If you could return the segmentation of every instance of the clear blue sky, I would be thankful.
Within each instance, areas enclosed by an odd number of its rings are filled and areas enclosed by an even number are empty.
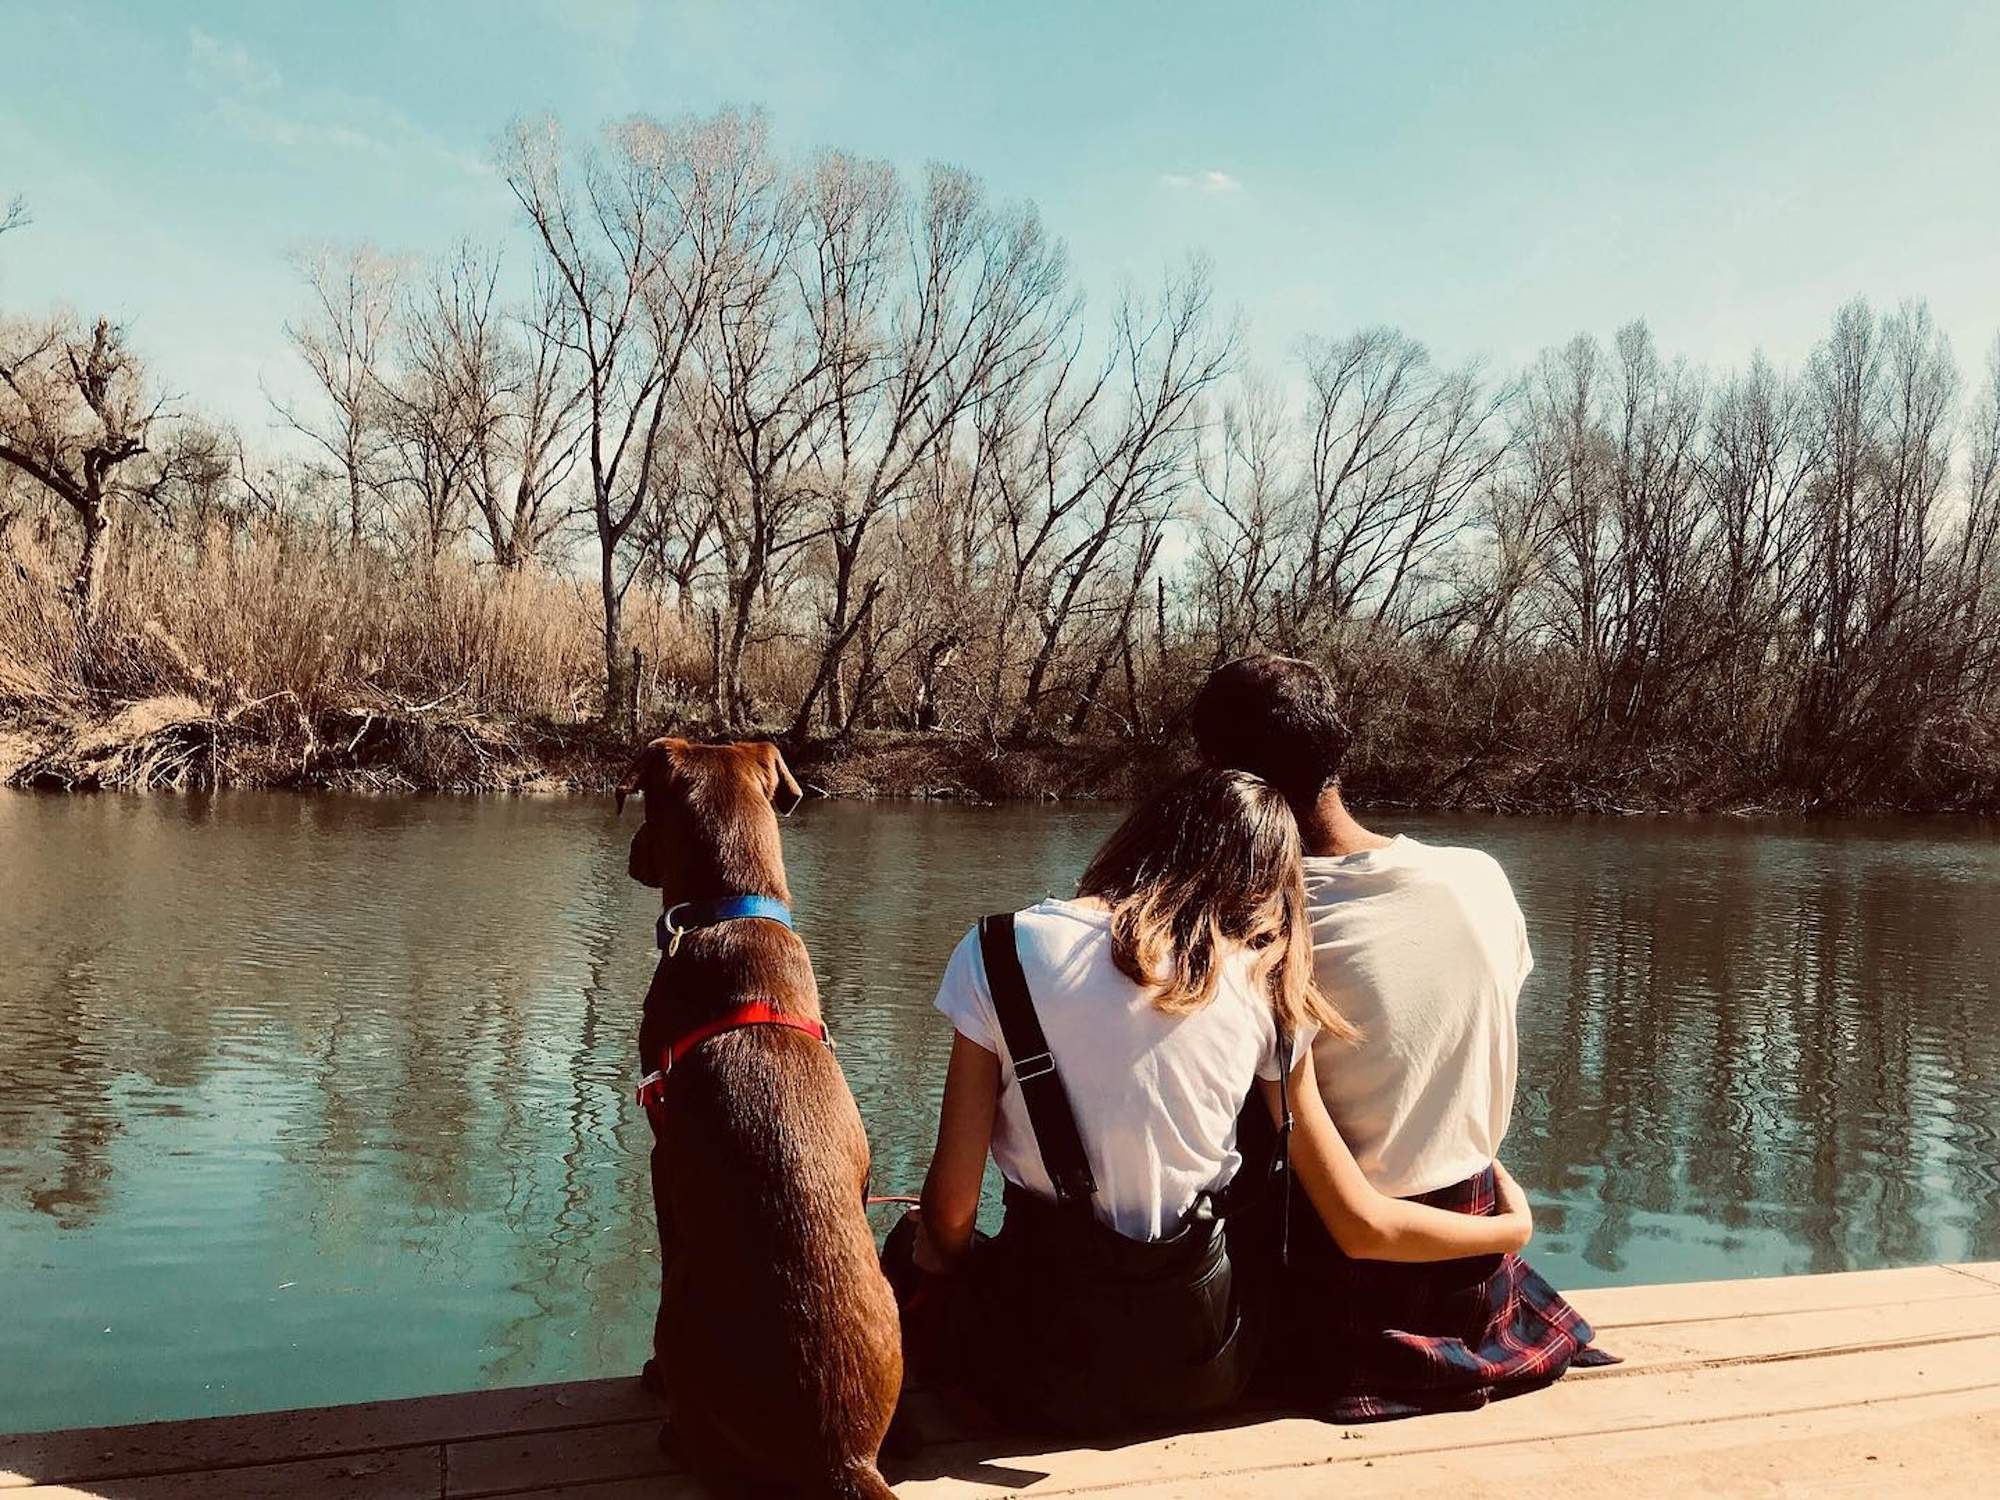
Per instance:
[[[1801,360],[1838,303],[1926,296],[1972,376],[2000,326],[2000,5],[1780,0],[1713,3],[1267,4],[647,4],[639,0],[315,5],[0,0],[0,198],[24,192],[37,222],[0,243],[0,305],[18,312],[60,302],[124,318],[173,386],[255,429],[267,419],[258,383],[290,384],[280,325],[298,301],[286,253],[307,241],[368,237],[395,251],[430,255],[462,236],[514,235],[513,206],[486,159],[509,117],[548,109],[579,129],[634,110],[670,114],[732,103],[767,107],[780,143],[966,165],[1002,195],[1035,198],[1097,300],[1198,248],[1214,255],[1222,296],[1246,315],[1252,359],[1279,369],[1298,336],[1393,322],[1451,358],[1480,354],[1505,367],[1573,334],[1645,316],[1668,349],[1724,364],[1762,347],[1784,364]]]

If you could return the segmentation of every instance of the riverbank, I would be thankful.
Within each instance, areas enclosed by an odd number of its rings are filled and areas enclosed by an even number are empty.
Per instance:
[[[465,712],[450,702],[357,704],[309,711],[286,693],[221,712],[185,695],[159,695],[98,712],[21,709],[0,717],[0,785],[48,791],[197,790],[223,787],[402,793],[602,792],[616,785],[632,754],[632,740],[595,722],[507,721]],[[2000,772],[1964,775],[1891,795],[1830,797],[1733,774],[1722,755],[1706,767],[1650,759],[1635,766],[1593,764],[1587,752],[1538,753],[1512,746],[1486,746],[1469,753],[1449,747],[1369,744],[1362,740],[1345,779],[1357,804],[1425,811],[1609,813],[2000,812]],[[815,794],[850,799],[909,798],[980,802],[1129,800],[1192,763],[1179,738],[1038,737],[1017,741],[965,734],[875,731],[786,746],[794,772]],[[702,725],[679,725],[657,730],[704,737]]]
[[[884,1465],[900,1496],[942,1500],[1005,1493],[1231,1497],[1516,1494],[1616,1487],[1622,1495],[1788,1493],[1826,1489],[1974,1494],[2000,1455],[2000,1262],[1754,1280],[1602,1289],[1571,1294],[1623,1365],[1568,1374],[1552,1388],[1486,1408],[1361,1427],[1252,1414],[1203,1431],[1068,1450],[965,1432],[940,1409],[915,1401],[916,1451]],[[158,1500],[177,1495],[443,1497],[515,1495],[520,1500],[614,1500],[710,1494],[657,1449],[658,1412],[634,1379],[611,1379],[308,1410],[0,1437],[0,1487],[24,1499],[95,1496]]]
[[[628,769],[635,747],[632,738],[594,722],[505,722],[457,711],[447,704],[354,706],[308,713],[293,703],[267,701],[222,714],[187,696],[165,695],[129,703],[106,715],[37,713],[0,717],[0,785],[48,791],[196,790],[226,787],[297,790],[461,793],[610,791]],[[1007,744],[968,735],[874,733],[786,747],[793,771],[814,794],[844,798],[924,798],[983,802],[1130,798],[1178,763],[1171,746],[1076,740]],[[656,732],[708,737],[699,726],[667,726]]]

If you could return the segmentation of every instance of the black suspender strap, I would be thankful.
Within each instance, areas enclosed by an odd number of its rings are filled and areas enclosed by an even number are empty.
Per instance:
[[[1280,1024],[1277,1031],[1279,1059],[1280,1111],[1275,1148],[1275,1169],[1271,1188],[1278,1193],[1280,1200],[1279,1266],[1289,1265],[1289,1238],[1291,1207],[1289,1172],[1289,1151],[1294,1122],[1289,1092],[1289,1075],[1293,1065],[1293,1038]]]
[[[991,996],[1042,1160],[1061,1204],[1086,1205],[1097,1190],[1073,1111],[1030,995],[1016,945],[1014,913],[987,916],[979,924],[981,956]]]

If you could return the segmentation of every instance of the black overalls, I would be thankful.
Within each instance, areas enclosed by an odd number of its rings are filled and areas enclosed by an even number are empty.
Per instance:
[[[975,1394],[1006,1422],[1039,1430],[1102,1431],[1184,1422],[1235,1403],[1248,1384],[1258,1345],[1255,1297],[1231,1261],[1231,1234],[1213,1197],[1204,1195],[1179,1231],[1160,1242],[1130,1239],[1101,1222],[1091,1210],[1096,1187],[1070,1103],[1024,980],[1011,913],[985,918],[978,929],[986,976],[1040,1154],[1056,1193],[1055,1203],[1008,1183],[1000,1232],[976,1242],[965,1269],[934,1292],[944,1302],[929,1317],[929,1353],[940,1377]],[[914,1221],[904,1221],[884,1251],[892,1279],[905,1286]],[[1238,1181],[1263,1188],[1271,1168],[1246,1165]],[[1252,1094],[1251,1109],[1263,1115],[1265,1106]],[[1227,1222],[1240,1228],[1248,1221],[1233,1213]],[[1282,1201],[1282,1191],[1257,1196]]]

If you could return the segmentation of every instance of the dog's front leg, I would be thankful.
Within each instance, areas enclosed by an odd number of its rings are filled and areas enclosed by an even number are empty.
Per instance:
[[[670,1308],[673,1299],[671,1288],[679,1255],[679,1241],[670,1204],[666,1144],[659,1137],[655,1126],[655,1138],[650,1155],[649,1170],[660,1258],[661,1296],[656,1313],[652,1345],[653,1359],[661,1363],[667,1358],[671,1347]]]

